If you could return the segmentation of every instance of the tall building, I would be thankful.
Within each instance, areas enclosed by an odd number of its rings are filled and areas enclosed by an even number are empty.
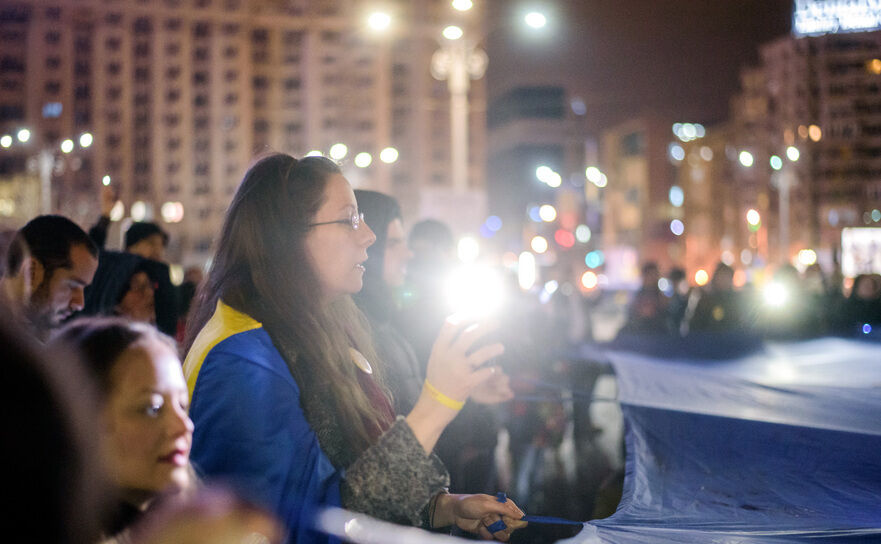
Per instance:
[[[670,155],[671,130],[672,122],[662,117],[644,116],[610,127],[603,131],[600,146],[601,168],[608,180],[603,190],[603,249],[606,255],[606,270],[613,282],[633,283],[638,281],[640,264],[653,260],[664,270],[681,263],[683,257],[682,242],[671,230],[671,221],[682,219],[680,207],[671,206],[668,196],[676,181],[676,162]]]
[[[51,149],[57,158],[51,180],[52,208],[85,225],[96,219],[99,183],[107,175],[124,204],[128,216],[165,222],[171,236],[172,259],[200,262],[208,256],[226,207],[250,161],[270,149],[301,156],[314,149],[327,154],[333,144],[344,143],[348,151],[340,163],[353,185],[386,191],[400,197],[410,218],[425,208],[422,193],[450,191],[450,102],[446,84],[430,75],[431,56],[439,47],[442,24],[456,16],[479,30],[484,14],[477,8],[458,16],[445,0],[389,0],[383,4],[393,23],[385,33],[373,32],[364,24],[375,1],[343,0],[17,0],[0,6],[0,134],[13,134],[21,127],[29,127],[32,139],[0,150],[0,187],[14,179],[33,194],[34,188],[20,177],[37,171],[34,159],[40,149]],[[481,80],[471,84],[469,186],[482,189],[485,158],[485,90]],[[0,207],[8,222],[21,224],[28,199],[20,196]],[[389,146],[398,150],[397,162],[380,161],[380,152]],[[73,138],[74,148],[68,155],[54,151],[63,139]],[[88,149],[75,144],[84,132],[94,136]]]

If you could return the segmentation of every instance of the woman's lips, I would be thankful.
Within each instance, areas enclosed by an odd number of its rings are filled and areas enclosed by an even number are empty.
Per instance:
[[[186,466],[188,462],[188,458],[186,450],[175,450],[159,458],[159,462],[171,464],[175,466],[180,467]]]

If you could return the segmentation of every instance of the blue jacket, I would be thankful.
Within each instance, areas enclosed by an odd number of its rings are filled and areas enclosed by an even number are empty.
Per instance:
[[[285,522],[289,535],[289,542],[306,543],[324,543],[336,540],[310,530],[310,510],[317,505],[340,505],[340,483],[344,473],[335,468],[321,449],[317,438],[306,419],[300,404],[300,391],[284,360],[259,322],[219,301],[215,313],[199,334],[185,360],[184,369],[191,397],[190,415],[195,425],[191,458],[198,470],[208,479],[225,482],[242,494],[266,506]]]

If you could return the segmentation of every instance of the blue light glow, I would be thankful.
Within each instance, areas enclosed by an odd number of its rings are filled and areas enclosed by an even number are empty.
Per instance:
[[[670,188],[669,193],[669,200],[671,204],[675,207],[681,207],[684,202],[684,193],[681,187],[675,185]]]
[[[502,220],[498,216],[492,215],[487,218],[485,222],[486,227],[493,232],[496,232],[500,230],[502,226]]]
[[[585,258],[585,264],[590,268],[596,268],[602,265],[604,261],[604,256],[602,251],[599,250],[595,250],[588,253]]]
[[[868,334],[871,333],[872,329],[872,327],[870,324],[866,323],[862,325],[862,331],[864,334]]]
[[[528,214],[531,221],[538,223],[543,222],[540,215],[538,206],[530,207]]]

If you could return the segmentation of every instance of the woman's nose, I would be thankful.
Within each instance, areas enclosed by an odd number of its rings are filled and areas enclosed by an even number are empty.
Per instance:
[[[363,243],[366,245],[363,247],[368,247],[373,244],[376,240],[376,236],[375,234],[366,222],[362,222],[361,227],[358,232],[363,231]]]

